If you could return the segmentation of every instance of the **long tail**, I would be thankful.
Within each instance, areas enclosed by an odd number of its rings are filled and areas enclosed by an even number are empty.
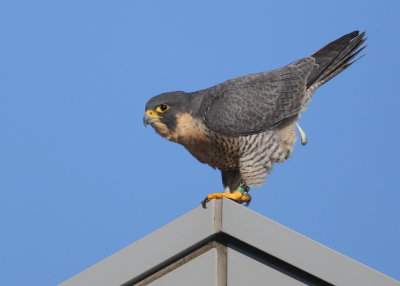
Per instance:
[[[354,57],[362,51],[366,46],[360,47],[366,41],[365,32],[359,34],[359,31],[354,31],[328,44],[312,55],[311,55],[315,60],[316,65],[309,75],[307,83],[307,88],[315,89],[328,81],[347,68],[357,60],[351,61]]]

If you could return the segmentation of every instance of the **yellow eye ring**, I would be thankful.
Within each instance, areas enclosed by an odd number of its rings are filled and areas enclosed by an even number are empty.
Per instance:
[[[156,108],[156,110],[157,112],[162,113],[166,112],[170,107],[170,106],[166,104],[162,104],[160,105]]]

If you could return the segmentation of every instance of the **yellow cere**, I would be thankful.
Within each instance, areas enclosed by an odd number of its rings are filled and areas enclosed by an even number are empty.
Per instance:
[[[154,119],[161,118],[163,117],[161,116],[160,116],[153,110],[148,109],[146,112],[147,115]]]

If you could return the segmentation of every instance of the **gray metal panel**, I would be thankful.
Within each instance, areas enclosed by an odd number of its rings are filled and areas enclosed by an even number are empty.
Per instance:
[[[287,286],[302,286],[307,285],[287,275],[264,264],[230,248],[228,248],[228,274],[227,281],[229,286],[241,286],[245,285],[258,286],[272,285]]]
[[[178,286],[211,286],[216,285],[217,273],[216,274],[217,253],[216,249],[212,249],[190,261],[178,268],[147,285],[152,286],[165,286],[169,285]]]
[[[351,259],[308,238],[285,227],[247,208],[239,206],[237,203],[224,199],[222,203],[222,231],[284,261],[335,285],[341,285],[345,286],[352,285],[375,286],[400,286],[399,282],[387,276]]]
[[[211,235],[219,230],[219,225],[220,219],[214,220],[220,217],[220,202],[212,202],[206,210],[200,207],[193,210],[138,241],[134,243],[60,284],[60,286],[86,286],[90,285],[103,286],[121,285],[163,262]]]
[[[326,281],[334,285],[393,286],[400,286],[399,282],[359,263],[258,214],[227,199],[222,199],[222,205],[220,200],[210,202],[205,209],[199,207],[133,244],[125,248],[68,280],[60,284],[60,286],[85,286],[89,285],[106,286],[121,285],[155,268],[162,263],[179,257],[178,254],[221,231],[258,249]]]

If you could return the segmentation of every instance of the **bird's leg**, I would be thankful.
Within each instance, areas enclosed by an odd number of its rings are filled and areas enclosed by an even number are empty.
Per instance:
[[[304,131],[297,122],[295,123],[298,130],[300,134],[301,140],[302,145],[306,145],[307,143],[307,137]]]
[[[225,192],[226,193],[214,193],[207,195],[207,196],[202,202],[203,209],[204,208],[206,208],[206,203],[210,201],[212,199],[220,199],[224,197],[228,198],[240,204],[245,203],[245,206],[249,206],[251,199],[250,193],[249,195],[248,193],[250,189],[246,184],[241,183],[233,192],[229,193]]]

